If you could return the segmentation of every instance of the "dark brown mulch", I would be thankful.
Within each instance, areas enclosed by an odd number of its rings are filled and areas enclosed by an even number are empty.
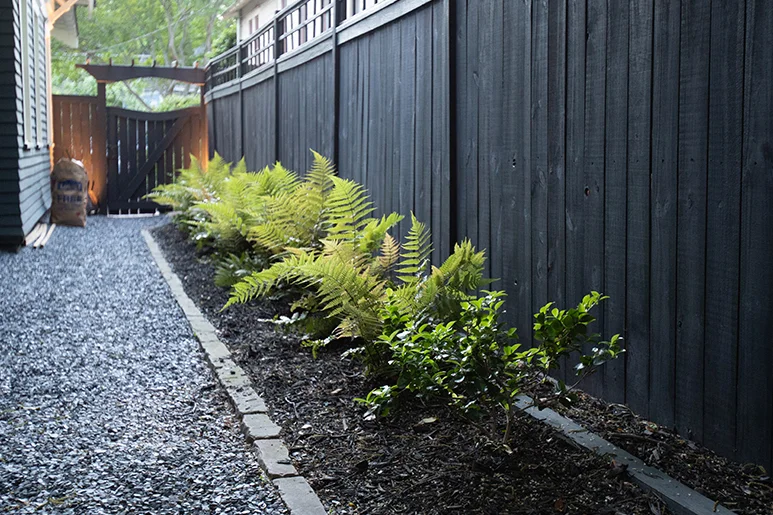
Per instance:
[[[363,376],[359,364],[340,358],[340,350],[330,349],[313,360],[310,351],[301,348],[298,337],[277,331],[274,325],[259,321],[288,309],[282,300],[219,311],[227,299],[227,292],[212,285],[213,268],[172,225],[153,232],[192,300],[200,306],[249,372],[270,408],[272,418],[283,427],[283,436],[297,468],[311,483],[327,508],[338,514],[420,513],[425,514],[573,513],[582,514],[649,514],[668,513],[662,503],[651,494],[644,494],[623,475],[615,476],[612,464],[568,443],[552,430],[528,417],[521,418],[514,428],[511,453],[492,440],[494,420],[475,423],[461,419],[443,406],[404,405],[394,417],[367,423],[363,418],[364,409],[353,401],[373,387]]]
[[[652,466],[661,470],[728,508],[740,514],[768,515],[773,514],[773,480],[770,472],[756,465],[737,463],[718,455],[695,442],[685,439],[673,431],[639,417],[624,405],[608,403],[580,392],[578,403],[569,408],[558,405],[553,408],[588,428]]]

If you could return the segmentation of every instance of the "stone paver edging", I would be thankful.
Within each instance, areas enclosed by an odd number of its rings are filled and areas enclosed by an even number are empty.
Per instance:
[[[214,327],[205,317],[185,292],[181,281],[172,270],[154,239],[146,229],[141,232],[162,275],[189,322],[206,356],[208,362],[226,391],[241,421],[241,427],[246,439],[253,447],[265,472],[275,485],[292,515],[325,515],[326,511],[318,497],[305,479],[299,475],[289,459],[288,450],[282,441],[278,439],[280,428],[269,418],[265,403],[257,394],[244,370],[232,360],[230,351],[218,338]]]
[[[516,405],[531,416],[551,426],[579,445],[601,456],[612,458],[619,464],[628,466],[626,470],[630,478],[643,489],[654,492],[664,500],[671,511],[677,515],[711,515],[715,514],[732,515],[731,511],[655,468],[648,466],[644,462],[569,419],[548,408],[538,409],[530,397],[522,395],[516,398]]]

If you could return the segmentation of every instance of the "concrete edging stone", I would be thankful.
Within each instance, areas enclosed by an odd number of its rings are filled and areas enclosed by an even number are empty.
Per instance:
[[[516,406],[534,418],[554,428],[572,441],[598,455],[614,459],[617,463],[627,465],[626,471],[631,479],[644,490],[652,492],[661,497],[675,515],[733,515],[731,511],[718,503],[713,501],[659,470],[645,464],[642,460],[619,448],[571,420],[548,408],[540,409],[534,406],[534,400],[524,394],[516,397]]]
[[[172,270],[149,231],[143,230],[142,235],[157,266],[175,299],[184,313],[213,371],[226,392],[240,419],[240,426],[248,443],[252,444],[262,467],[279,492],[280,496],[292,515],[323,515],[327,513],[318,497],[305,478],[299,475],[289,459],[288,449],[278,437],[281,428],[269,418],[265,403],[255,390],[245,371],[234,362],[226,345],[219,340],[215,329],[185,292],[181,281]]]

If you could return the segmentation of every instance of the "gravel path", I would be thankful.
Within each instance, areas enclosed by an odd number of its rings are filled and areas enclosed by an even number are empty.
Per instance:
[[[42,250],[27,248],[16,254],[0,252],[0,512],[23,513],[253,513],[276,514],[288,512],[239,433],[234,415],[204,362],[192,333],[151,259],[139,230],[165,223],[165,218],[111,219],[94,216],[85,230],[58,226],[49,244]]]

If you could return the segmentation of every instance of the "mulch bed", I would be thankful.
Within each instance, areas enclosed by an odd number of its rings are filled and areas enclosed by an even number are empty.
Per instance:
[[[569,408],[558,405],[554,409],[643,460],[647,464],[659,469],[735,512],[742,514],[768,515],[773,514],[773,480],[768,470],[750,463],[741,464],[719,456],[695,442],[685,439],[670,429],[655,424],[636,415],[624,405],[608,403],[580,392],[578,403]]]
[[[258,390],[268,404],[272,419],[283,428],[282,434],[298,471],[308,479],[328,509],[339,514],[415,513],[428,514],[572,513],[583,514],[668,514],[664,504],[653,495],[644,493],[611,463],[577,447],[546,426],[524,415],[515,423],[510,452],[498,443],[496,435],[501,435],[503,420],[468,421],[443,406],[404,403],[393,417],[368,422],[363,417],[365,409],[353,401],[377,385],[367,382],[358,363],[341,358],[341,349],[327,349],[314,360],[295,335],[278,331],[273,324],[260,321],[288,311],[286,300],[277,299],[220,311],[227,299],[227,291],[213,286],[213,266],[170,224],[153,232],[189,295],[211,320],[244,368],[252,375]]]

